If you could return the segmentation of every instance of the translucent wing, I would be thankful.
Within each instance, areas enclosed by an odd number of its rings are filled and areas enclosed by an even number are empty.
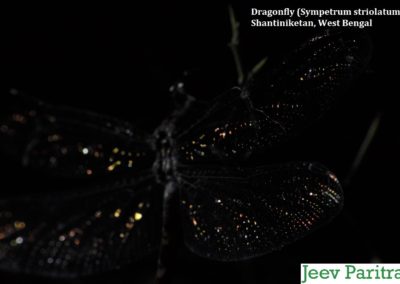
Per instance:
[[[238,87],[233,89],[219,97],[208,105],[196,102],[194,102],[185,114],[177,120],[176,127],[179,133],[176,138],[178,147],[178,157],[181,162],[199,163],[204,162],[209,163],[211,162],[218,163],[222,161],[247,158],[252,152],[252,145],[257,134],[254,122],[256,115],[248,98],[242,96],[242,91]],[[180,128],[183,131],[179,132]]]
[[[273,119],[283,122],[293,120],[282,124],[289,132],[295,126],[308,123],[323,114],[340,95],[342,90],[354,79],[364,71],[370,60],[372,47],[368,36],[364,32],[351,31],[325,32],[308,40],[283,61],[271,68],[266,67],[266,71],[259,72],[253,79],[247,90],[256,108],[263,111]]]
[[[292,163],[282,165],[253,169],[203,168],[205,169],[181,168],[181,204],[185,243],[190,250],[199,255],[210,258],[223,261],[230,261],[241,260],[265,254],[278,249],[306,235],[320,226],[325,224],[339,212],[343,203],[343,197],[341,188],[335,176],[322,166],[314,163]]]
[[[0,268],[5,270],[59,277],[71,277],[96,273],[118,268],[141,258],[155,251],[159,245],[160,238],[162,198],[163,191],[151,177],[141,176],[129,181],[122,181],[96,188],[77,190],[73,195],[70,191],[67,195],[41,195],[0,201]]]
[[[182,163],[199,163],[213,161],[242,160],[253,153],[275,145],[281,141],[296,134],[318,118],[326,111],[343,88],[354,78],[364,70],[370,56],[370,46],[368,38],[363,33],[351,32],[341,32],[322,35],[311,39],[289,57],[281,63],[265,72],[260,72],[242,89],[236,88],[205,106],[194,105],[181,119],[186,127],[177,128],[183,130],[177,136],[178,145],[180,146],[178,154]]]
[[[127,123],[89,112],[79,111],[64,107],[56,107],[13,92],[3,97],[0,109],[0,151],[17,163],[51,176],[67,178],[71,178],[78,187],[66,188],[66,179],[52,185],[50,192],[43,193],[37,185],[20,197],[13,195],[15,188],[2,187],[0,201],[0,268],[7,270],[66,277],[99,272],[117,268],[154,251],[158,246],[160,241],[162,189],[155,181],[152,169],[155,154],[147,137]]]
[[[16,90],[4,95],[0,109],[0,151],[25,166],[45,172],[52,175],[67,177],[103,176],[110,173],[137,172],[151,168],[154,160],[154,154],[148,142],[146,137],[128,123],[89,112],[80,111],[64,107],[55,107],[34,99],[16,93]]]

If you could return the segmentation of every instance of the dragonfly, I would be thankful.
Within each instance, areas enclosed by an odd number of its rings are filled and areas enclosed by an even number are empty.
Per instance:
[[[238,261],[264,255],[296,241],[326,224],[339,213],[343,205],[343,191],[335,174],[319,163],[302,161],[268,164],[261,166],[248,164],[249,159],[294,137],[322,116],[347,86],[365,70],[370,56],[369,38],[359,31],[343,30],[322,33],[308,40],[279,63],[271,67],[267,66],[240,85],[234,87],[209,102],[200,101],[186,91],[184,81],[179,81],[170,88],[177,101],[177,108],[151,133],[140,130],[134,124],[107,116],[63,106],[56,106],[25,95],[14,89],[3,95],[0,107],[0,149],[5,161],[16,163],[35,173],[42,173],[47,176],[76,181],[81,186],[60,190],[56,183],[50,191],[0,197],[0,268],[9,271],[58,277],[77,277],[116,269],[125,266],[159,250],[168,242],[168,228],[171,223],[180,223],[186,247],[196,255],[218,261]],[[178,219],[168,219],[174,199],[178,203],[179,213]]]

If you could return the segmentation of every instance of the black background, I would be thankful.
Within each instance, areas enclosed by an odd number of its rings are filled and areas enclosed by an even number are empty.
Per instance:
[[[159,3],[152,1],[143,6],[132,5],[98,4],[89,7],[60,5],[7,8],[2,9],[0,53],[1,88],[14,87],[51,102],[88,109],[133,121],[141,127],[151,132],[172,109],[171,98],[167,88],[182,75],[184,70],[200,70],[201,75],[194,93],[200,100],[214,97],[235,83],[235,71],[230,51],[227,46],[230,36],[227,3]],[[398,54],[397,31],[400,26],[400,17],[375,17],[373,28],[367,29],[374,46],[372,62],[363,77],[356,81],[324,118],[292,142],[280,146],[273,159],[320,161],[336,173],[340,180],[344,179],[372,120],[378,112],[382,114],[380,127],[357,173],[345,189],[345,210],[332,223],[302,240],[279,251],[254,260],[237,263],[220,263],[202,259],[188,252],[182,245],[177,262],[176,283],[208,283],[212,281],[227,283],[298,283],[301,262],[399,262],[398,204],[399,134],[397,104],[400,59]],[[250,8],[318,7],[307,0],[307,5],[299,1],[272,3],[254,3],[248,2],[233,6],[241,25],[241,55],[247,70],[265,56],[274,57],[283,56],[316,31],[312,29],[250,28]],[[145,279],[151,279],[155,265],[154,258],[116,271],[69,282],[76,283],[146,283]],[[340,8],[389,7],[370,1],[344,3],[328,1],[324,6]],[[0,279],[15,283],[27,283],[33,279],[50,284],[56,280],[27,277],[2,272]],[[3,178],[2,192],[9,191],[23,185],[18,172]]]

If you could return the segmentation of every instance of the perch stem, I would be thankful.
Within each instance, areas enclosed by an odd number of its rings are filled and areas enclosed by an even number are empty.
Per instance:
[[[237,79],[237,84],[242,85],[244,80],[244,76],[242,64],[239,53],[238,49],[239,43],[239,23],[236,19],[232,6],[228,6],[229,11],[229,15],[232,33],[231,41],[230,41],[228,45],[231,50],[236,68],[238,78]]]
[[[378,131],[381,119],[381,113],[377,113],[373,119],[368,130],[364,139],[350,168],[349,172],[343,184],[347,187],[358,170],[366,154],[368,149],[376,135],[377,131]]]

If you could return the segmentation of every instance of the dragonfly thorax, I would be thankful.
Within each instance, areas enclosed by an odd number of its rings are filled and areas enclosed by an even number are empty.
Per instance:
[[[173,141],[171,135],[171,131],[168,131],[168,128],[161,127],[160,129],[156,131],[156,137],[155,146],[158,154],[153,167],[156,175],[159,182],[163,183],[173,180],[175,176],[175,163],[173,147]]]

